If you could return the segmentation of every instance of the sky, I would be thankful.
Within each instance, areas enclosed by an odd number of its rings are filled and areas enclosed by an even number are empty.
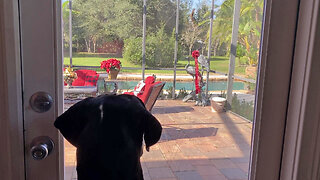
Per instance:
[[[225,0],[215,0],[214,4],[220,6],[224,1]],[[199,4],[199,0],[193,0],[193,6],[195,7]],[[212,1],[210,0],[206,0],[207,2],[205,3],[209,6],[211,6]]]

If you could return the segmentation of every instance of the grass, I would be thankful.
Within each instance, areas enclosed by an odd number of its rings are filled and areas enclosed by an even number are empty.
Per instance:
[[[229,67],[229,58],[227,57],[216,56],[211,58],[210,67],[211,70],[215,70],[215,71],[224,73],[228,73]],[[240,75],[245,75],[245,66],[240,66],[238,61],[236,61],[235,72],[235,74]],[[178,65],[180,67],[184,68],[188,63],[188,61],[186,60],[179,60]],[[194,65],[194,60],[193,60],[189,62],[191,63],[189,64]]]
[[[105,54],[95,54],[89,53],[91,54],[81,53],[74,53],[73,55],[72,64],[76,66],[100,66],[100,62],[107,59],[111,58],[113,58]],[[211,70],[215,70],[215,71],[224,73],[228,73],[229,65],[229,58],[227,57],[222,57],[218,56],[216,57],[212,57],[210,65]],[[240,66],[238,61],[236,61],[235,74],[238,75],[244,76],[245,74],[245,68],[244,66]],[[116,58],[121,61],[123,67],[136,67],[140,69],[141,65],[136,65],[128,61],[123,58]],[[173,71],[167,70],[146,70],[146,73],[163,74],[173,74]],[[180,69],[184,69],[185,65],[189,64],[188,63],[188,60],[183,59],[185,60],[179,60],[177,64],[177,68]],[[120,71],[124,72],[131,73],[141,73],[141,70],[134,70],[123,69]],[[69,57],[65,57],[64,59],[64,63],[65,65],[69,65]],[[177,71],[177,74],[186,74],[186,72],[184,71]],[[194,61],[192,58],[190,61],[190,65],[194,65]],[[104,71],[99,68],[94,70],[98,71]]]

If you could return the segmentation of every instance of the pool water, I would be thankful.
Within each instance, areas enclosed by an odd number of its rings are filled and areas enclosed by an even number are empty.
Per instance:
[[[219,91],[226,90],[227,88],[227,81],[212,81],[214,82],[209,82],[209,86],[208,90],[211,91]],[[176,82],[176,90],[179,90],[184,88],[186,90],[194,90],[195,88],[194,82]],[[138,81],[122,81],[118,83],[118,88],[121,89],[134,89],[134,88],[138,83]],[[245,83],[243,82],[234,82],[233,85],[233,90],[244,90],[245,88]],[[164,89],[168,90],[169,88],[173,86],[173,82],[166,82]],[[98,84],[98,86],[103,86],[103,84]],[[98,83],[103,83],[102,81],[100,82],[98,80]]]

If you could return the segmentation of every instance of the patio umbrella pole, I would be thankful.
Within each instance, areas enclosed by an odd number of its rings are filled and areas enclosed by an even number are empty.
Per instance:
[[[227,82],[227,101],[228,109],[231,109],[232,99],[232,95],[233,83],[235,66],[235,62],[237,43],[238,35],[239,23],[240,11],[241,5],[241,1],[239,0],[235,0],[234,11],[233,21],[232,36],[231,42],[230,55],[229,70]]]
[[[176,21],[175,38],[175,43],[174,60],[174,72],[173,89],[172,98],[175,99],[175,95],[176,83],[176,73],[177,59],[178,43],[178,36],[179,20],[179,8],[180,0],[175,1],[177,2],[176,17]]]
[[[70,67],[72,67],[72,0],[69,0],[69,49],[70,63]]]
[[[146,10],[147,12],[146,5],[146,1],[148,0],[144,0],[143,3],[143,35],[142,50],[142,80],[146,79],[145,78],[145,72],[146,56],[146,46],[145,48],[146,44],[145,45],[146,37]]]
[[[210,68],[210,61],[211,51],[212,35],[213,22],[214,8],[214,0],[212,0],[212,5],[210,19],[210,25],[209,36],[208,53],[207,61],[208,63],[207,71],[206,82],[206,98],[207,102],[209,100],[208,93],[209,80]]]

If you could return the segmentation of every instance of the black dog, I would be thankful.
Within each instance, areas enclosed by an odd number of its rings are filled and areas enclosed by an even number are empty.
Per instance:
[[[77,148],[77,172],[79,180],[143,180],[143,175],[140,160],[142,153],[142,142],[144,137],[147,151],[149,151],[149,147],[157,143],[160,138],[162,130],[161,125],[153,115],[145,109],[143,102],[137,97],[130,95],[105,95],[94,98],[88,98],[77,103],[68,109],[67,111],[57,118],[54,124],[68,141]]]

